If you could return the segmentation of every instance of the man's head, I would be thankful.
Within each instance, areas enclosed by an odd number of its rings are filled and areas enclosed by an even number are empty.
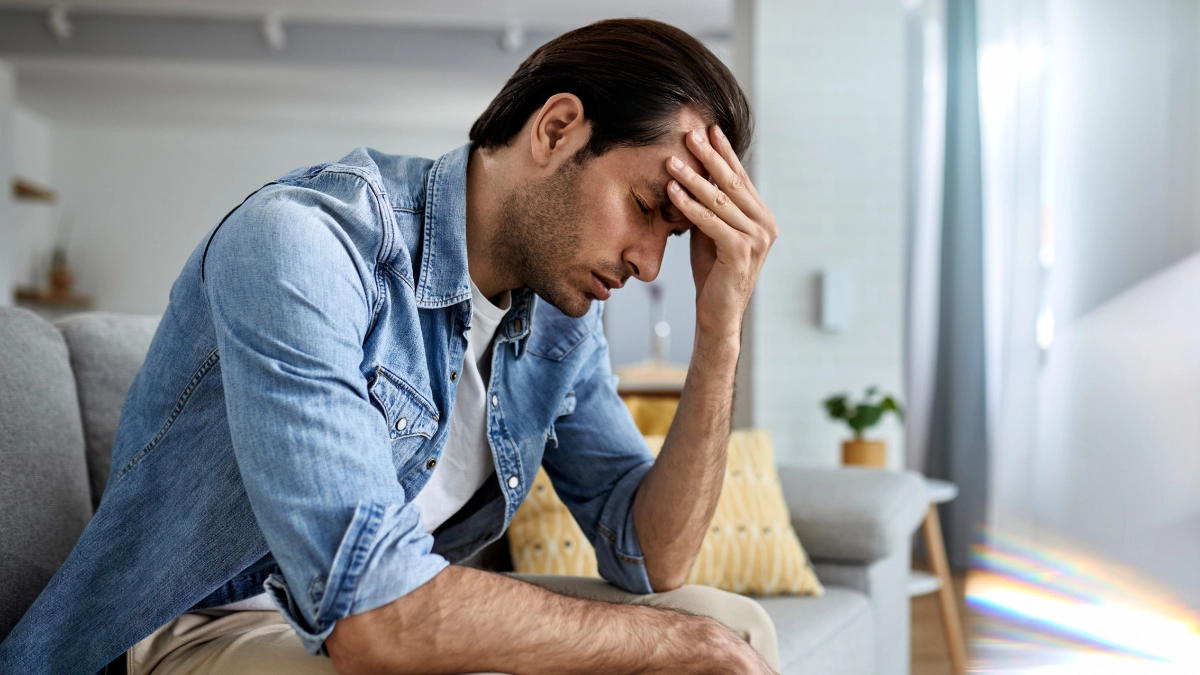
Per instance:
[[[560,36],[539,48],[520,67],[473,126],[469,136],[479,150],[498,159],[509,180],[504,186],[490,256],[508,267],[512,279],[529,287],[568,315],[583,315],[593,298],[607,299],[610,287],[619,286],[630,276],[649,281],[657,275],[667,237],[691,228],[666,198],[666,161],[674,155],[702,171],[683,143],[685,131],[718,124],[739,156],[749,147],[753,124],[747,100],[729,70],[695,38],[665,23],[642,19],[620,19],[595,23]]]

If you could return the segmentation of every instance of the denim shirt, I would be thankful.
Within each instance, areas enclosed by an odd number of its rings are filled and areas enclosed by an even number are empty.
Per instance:
[[[629,592],[651,593],[633,521],[633,498],[653,459],[615,390],[597,301],[583,318],[573,319],[521,288],[495,337],[486,415],[495,473],[463,509],[429,536],[412,498],[425,486],[447,439],[472,311],[465,240],[466,170],[469,145],[433,161],[358,149],[339,162],[294,171],[254,193],[199,244],[171,290],[169,305],[122,410],[106,494],[70,556],[0,648],[0,673],[92,673],[183,611],[223,605],[267,591],[309,651],[318,654],[338,619],[391,603],[501,536],[542,465],[597,552],[601,575]]]

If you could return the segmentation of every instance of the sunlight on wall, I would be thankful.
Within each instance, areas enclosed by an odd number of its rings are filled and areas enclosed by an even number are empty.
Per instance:
[[[980,618],[972,648],[975,659],[971,672],[983,673],[1056,674],[1194,674],[1200,672],[1200,615],[1127,567],[1060,545],[1048,546],[1025,539],[989,534],[990,544],[975,549],[975,570],[968,577],[966,591],[968,603]]]

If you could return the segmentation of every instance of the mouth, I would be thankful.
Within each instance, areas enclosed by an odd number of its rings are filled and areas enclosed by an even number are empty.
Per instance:
[[[615,288],[621,288],[624,283],[612,280],[601,276],[593,272],[591,275],[591,287],[592,293],[598,300],[605,301],[611,296],[611,290]]]

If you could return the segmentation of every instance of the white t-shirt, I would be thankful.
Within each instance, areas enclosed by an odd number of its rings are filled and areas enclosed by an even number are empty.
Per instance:
[[[432,532],[465,505],[495,469],[487,434],[487,382],[490,378],[491,364],[491,346],[496,332],[511,304],[511,294],[507,291],[500,297],[501,307],[484,297],[472,280],[473,313],[461,372],[458,377],[456,400],[451,415],[449,436],[432,476],[420,493],[411,501],[421,508],[426,532]]]
[[[511,294],[507,291],[500,297],[501,306],[493,305],[472,282],[473,312],[462,369],[458,376],[456,400],[451,414],[449,437],[433,474],[424,489],[411,501],[421,509],[426,532],[431,533],[464,506],[495,469],[487,434],[486,382],[490,379],[491,361],[491,347],[495,333],[511,304]],[[227,610],[272,610],[276,607],[264,593],[214,609]]]

